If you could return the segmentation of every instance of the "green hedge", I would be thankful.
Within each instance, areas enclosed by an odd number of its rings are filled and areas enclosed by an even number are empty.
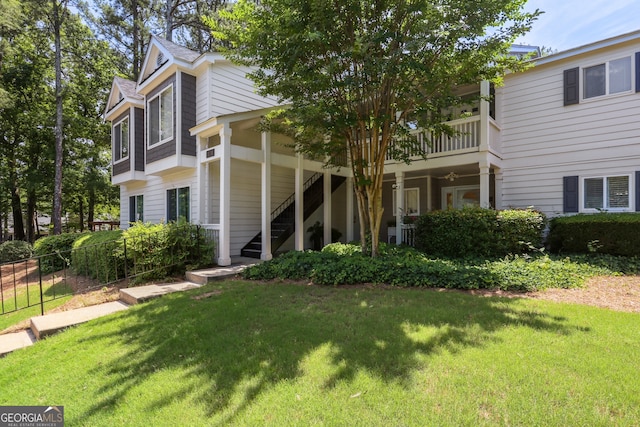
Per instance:
[[[545,228],[546,220],[544,214],[530,209],[522,210],[506,210],[500,211],[478,208],[466,208],[459,210],[434,211],[420,216],[416,222],[416,248],[430,255],[454,258],[477,257],[501,257],[511,254],[522,254],[542,246],[542,232]]]
[[[406,287],[411,286],[468,289],[492,288],[529,291],[550,288],[568,288],[580,286],[592,275],[612,273],[604,267],[582,262],[576,262],[568,258],[554,259],[548,256],[513,256],[494,261],[479,260],[467,261],[452,259],[433,259],[411,248],[381,245],[381,255],[374,259],[360,253],[357,246],[337,243],[325,247],[321,252],[288,252],[273,260],[250,267],[243,272],[244,278],[258,280],[284,279],[299,280],[306,279],[321,285],[347,285],[363,283],[381,283]],[[637,259],[633,267],[638,268]]]
[[[31,245],[27,242],[19,240],[12,241],[8,241],[0,244],[0,263],[11,262],[26,259],[31,257],[33,253],[33,249]]]
[[[34,255],[41,257],[41,266],[43,274],[61,270],[69,267],[72,247],[75,241],[87,233],[62,233],[64,234],[46,236],[39,239],[34,243]]]
[[[553,218],[550,223],[550,229],[547,242],[551,251],[555,253],[597,253],[627,256],[640,256],[640,213],[599,213],[597,214],[582,214],[571,216]]]
[[[182,274],[187,267],[196,268],[211,265],[213,261],[213,244],[207,241],[204,231],[197,226],[183,221],[164,224],[146,224],[138,222],[124,232],[123,237],[127,243],[127,258],[130,269],[130,274],[139,274],[141,279],[146,280],[160,278],[175,274]]]
[[[112,231],[101,231],[85,234],[78,238],[73,245],[72,258],[72,265],[75,271],[79,273],[98,280],[104,283],[111,282],[124,277],[124,258],[121,251],[122,245],[122,230],[114,230]]]

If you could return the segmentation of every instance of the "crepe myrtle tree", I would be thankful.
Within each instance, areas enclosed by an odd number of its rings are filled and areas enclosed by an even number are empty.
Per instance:
[[[385,159],[389,158],[409,162],[411,156],[426,154],[410,131],[419,127],[434,133],[452,133],[452,129],[443,124],[442,108],[463,102],[455,93],[456,86],[477,83],[484,79],[498,84],[507,70],[516,71],[526,66],[523,60],[507,55],[511,45],[517,37],[528,31],[540,12],[527,13],[523,9],[526,0],[259,0],[239,0],[212,25],[216,37],[227,42],[229,48],[221,48],[229,58],[239,63],[256,67],[249,75],[262,95],[276,96],[288,107],[271,115],[265,125],[280,132],[284,127],[294,139],[297,150],[316,159],[328,159],[327,164],[334,165],[346,157],[353,173],[363,251],[377,257],[383,208],[382,189]]]

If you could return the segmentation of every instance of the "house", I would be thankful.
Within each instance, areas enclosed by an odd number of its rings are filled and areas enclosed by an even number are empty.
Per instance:
[[[327,170],[322,163],[296,154],[286,137],[257,130],[262,115],[279,106],[275,98],[258,96],[246,74],[251,69],[233,64],[217,53],[200,54],[153,36],[137,83],[115,77],[104,117],[112,123],[113,159],[112,182],[121,188],[121,228],[135,221],[170,221],[183,217],[217,233],[217,264],[228,265],[235,254],[270,259],[275,251],[304,249],[311,245],[306,230],[317,221],[324,223],[324,242],[331,240],[331,227],[341,231],[343,242],[359,238],[351,172],[348,168]],[[506,75],[503,86],[494,88],[487,82],[458,89],[460,95],[469,97],[469,103],[447,112],[457,136],[434,136],[415,130],[428,156],[407,164],[390,159],[386,162],[383,195],[385,203],[385,223],[402,223],[403,218],[434,210],[475,205],[498,208],[533,206],[550,216],[579,212],[640,210],[640,119],[640,31],[537,59],[530,70]],[[381,240],[402,241],[402,226],[381,230]],[[531,47],[514,46],[515,55],[531,51]]]

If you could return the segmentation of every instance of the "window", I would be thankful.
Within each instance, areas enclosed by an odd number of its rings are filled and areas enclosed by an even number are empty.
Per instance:
[[[627,92],[631,90],[631,57],[625,57],[586,68],[584,68],[584,89],[583,97],[586,99],[611,94]]]
[[[188,223],[190,219],[190,204],[189,187],[185,187],[181,188],[167,190],[167,221],[176,221],[181,218],[185,219]]]
[[[467,207],[480,206],[480,191],[479,186],[458,186],[456,187],[446,187],[442,188],[442,209],[460,209]]]
[[[583,208],[586,210],[625,210],[629,209],[631,205],[630,196],[630,179],[629,175],[624,175],[620,176],[600,177],[585,178],[583,181]]]
[[[129,201],[129,207],[130,205],[129,214],[129,221],[131,222],[144,221],[143,210],[143,195],[137,195],[135,196],[130,196]]]
[[[168,141],[173,138],[173,88],[170,86],[164,90],[153,98],[148,103],[148,118],[149,140],[149,146]]]
[[[128,158],[129,146],[129,121],[128,117],[114,125],[113,130],[113,148],[114,152],[113,157],[114,162],[116,162]]]
[[[406,216],[415,216],[419,215],[419,188],[408,188],[404,190],[404,206],[401,215]],[[397,192],[394,188],[393,193],[393,206],[392,208],[394,213],[397,213],[396,207],[397,205]]]

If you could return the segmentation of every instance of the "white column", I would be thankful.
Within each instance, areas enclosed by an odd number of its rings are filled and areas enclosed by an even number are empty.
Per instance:
[[[297,154],[297,166],[295,170],[295,232],[294,236],[295,244],[295,250],[300,251],[304,250],[304,175],[303,158],[302,154]]]
[[[195,222],[201,224],[205,223],[204,218],[206,210],[205,202],[206,203],[204,172],[204,164],[202,164],[200,154],[202,149],[201,146],[201,137],[198,135],[196,135],[196,156],[197,160],[196,165],[197,189],[198,201],[198,208],[196,211],[196,216],[194,219]]]
[[[323,241],[324,245],[331,244],[331,229],[332,225],[331,221],[332,205],[331,176],[330,171],[325,171],[323,178],[323,219],[324,223],[323,234]]]
[[[479,166],[480,172],[479,181],[480,179],[480,207],[485,208],[490,208],[490,168],[488,163],[481,162]]]
[[[218,265],[223,266],[227,266],[231,264],[230,249],[230,195],[231,191],[230,180],[231,158],[231,139],[232,131],[228,124],[225,124],[219,133],[221,145],[220,170],[220,226],[219,237],[218,260]]]
[[[433,211],[432,210],[432,198],[433,200],[432,193],[432,179],[431,175],[426,176],[427,195],[427,199],[426,204],[427,212]]]
[[[354,185],[352,177],[348,177],[346,180],[346,241],[350,242],[354,240],[354,190],[353,185]]]
[[[404,172],[396,172],[395,175],[396,181],[395,185],[396,189],[396,212],[394,213],[396,216],[396,244],[398,245],[402,243],[402,232],[404,201]]]
[[[488,100],[487,100],[490,95],[490,83],[487,81],[482,81],[480,84],[480,94],[482,98],[480,100],[480,142],[479,151],[481,152],[489,150],[489,129],[490,105]]]
[[[502,202],[502,196],[503,176],[503,172],[499,169],[495,169],[495,189],[494,204],[495,209],[503,209]]]
[[[263,157],[261,167],[262,177],[261,182],[262,186],[261,191],[261,201],[262,213],[261,211],[262,223],[261,232],[262,236],[261,257],[262,260],[268,260],[272,259],[271,237],[271,132],[262,132],[261,137],[262,149]]]

